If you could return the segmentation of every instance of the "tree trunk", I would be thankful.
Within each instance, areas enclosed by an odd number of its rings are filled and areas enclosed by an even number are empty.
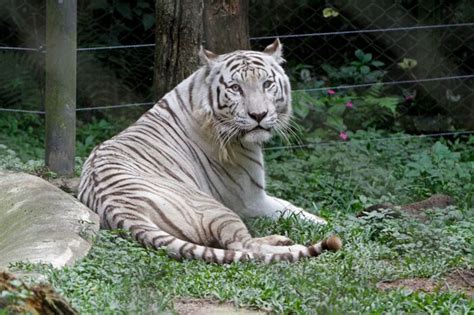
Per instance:
[[[230,52],[235,50],[246,49],[250,49],[249,36],[249,29],[248,16],[249,0],[204,0],[204,12],[203,16],[204,32],[204,44],[205,48],[219,54]]]
[[[203,45],[207,49],[219,53],[224,53],[239,49],[249,49],[248,0],[156,0],[156,33],[155,64],[155,96],[159,99],[197,69],[199,61],[198,56],[199,46]]]
[[[203,2],[195,0],[156,0],[156,38],[155,61],[155,91],[157,99],[161,98],[165,94],[172,89],[180,82],[196,70],[198,66],[198,52],[203,36],[202,20]]]
[[[446,57],[441,48],[440,39],[436,32],[429,30],[420,31],[402,32],[385,32],[377,35],[385,47],[390,47],[400,61],[405,57],[415,59],[419,64],[409,72],[411,79],[421,79],[459,75],[457,71],[459,67]],[[458,122],[459,127],[474,129],[474,107],[468,106],[474,102],[473,84],[467,80],[445,80],[443,81],[426,82],[418,83],[423,94],[430,97],[449,112]],[[396,5],[390,0],[377,1],[377,7],[384,8],[382,17],[379,10],[370,10],[374,0],[356,0],[350,1],[336,0],[332,2],[343,11],[344,15],[361,25],[371,25],[367,28],[374,28],[407,27],[416,25],[416,19],[412,16],[400,5]],[[460,102],[453,102],[446,96],[450,93],[461,96]]]

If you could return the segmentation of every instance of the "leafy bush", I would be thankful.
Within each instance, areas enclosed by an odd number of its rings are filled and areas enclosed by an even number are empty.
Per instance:
[[[387,95],[381,82],[386,72],[380,69],[385,63],[374,60],[372,54],[366,54],[359,49],[355,53],[356,59],[343,66],[336,68],[327,64],[321,66],[327,75],[322,79],[317,79],[311,72],[311,67],[300,65],[291,71],[295,86],[297,89],[294,93],[294,111],[297,118],[302,121],[305,128],[304,132],[310,137],[327,138],[335,138],[338,134],[343,140],[347,139],[347,130],[353,130],[364,129],[382,126],[386,128],[388,123],[397,117],[397,106],[404,101],[400,96]],[[368,84],[368,88],[363,89],[349,88],[339,88],[336,87],[354,84]],[[323,86],[335,87],[337,88],[323,88]]]
[[[86,123],[80,122],[77,130],[76,149],[76,155],[82,157],[87,157],[94,147],[104,141],[109,139],[118,133],[125,128],[128,123],[127,121],[118,120],[113,123],[108,120],[102,119],[98,120],[94,119],[90,123]]]
[[[6,113],[0,117],[0,130],[3,130],[0,134],[0,144],[3,144],[7,146],[12,150],[18,153],[18,157],[23,161],[34,159],[39,159],[44,157],[44,120],[35,114],[27,114],[21,113],[17,114],[11,113]]]
[[[15,151],[9,148],[5,145],[0,143],[0,170],[3,169],[21,171],[34,173],[38,168],[44,167],[44,162],[39,160],[35,160],[23,161],[18,155]]]
[[[406,178],[411,179],[421,186],[429,187],[432,191],[443,191],[450,192],[456,187],[463,186],[466,192],[474,192],[474,161],[463,161],[460,152],[454,152],[450,150],[448,146],[440,142],[436,142],[429,150],[413,154],[407,163],[406,168],[403,174]]]
[[[344,65],[338,68],[336,68],[328,64],[323,64],[322,68],[326,73],[328,77],[328,81],[332,84],[338,85],[347,84],[361,84],[378,82],[382,80],[386,72],[379,69],[385,65],[384,63],[373,59],[373,55],[370,53],[365,53],[359,49],[355,51],[354,55],[357,59],[350,61],[348,65]]]

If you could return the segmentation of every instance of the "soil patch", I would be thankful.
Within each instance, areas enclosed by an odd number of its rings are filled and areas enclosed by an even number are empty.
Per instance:
[[[174,301],[174,309],[178,314],[183,315],[263,315],[269,313],[261,310],[255,310],[235,307],[232,303],[220,303],[216,301],[208,299],[179,299]]]
[[[409,204],[403,205],[396,205],[389,203],[377,204],[366,208],[356,215],[360,217],[374,211],[379,211],[383,209],[387,209],[392,210],[392,217],[399,217],[402,211],[403,212],[408,215],[423,222],[425,222],[427,218],[425,211],[429,209],[444,209],[449,206],[454,205],[454,199],[447,195],[439,194],[435,194],[428,198],[420,201]]]
[[[450,272],[441,279],[435,280],[436,279],[419,278],[399,279],[392,281],[381,281],[376,285],[379,290],[403,289],[410,292],[421,291],[430,293],[439,291],[443,292],[452,291],[463,293],[470,297],[474,297],[474,269],[457,269]]]

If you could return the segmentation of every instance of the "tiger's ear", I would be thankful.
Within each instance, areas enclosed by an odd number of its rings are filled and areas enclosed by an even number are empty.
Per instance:
[[[283,46],[278,38],[276,38],[276,40],[271,44],[266,47],[263,52],[271,56],[280,64],[286,61],[284,59],[282,56],[282,50]]]
[[[212,65],[215,61],[218,56],[218,55],[208,50],[204,49],[204,47],[202,46],[200,46],[199,57],[201,65]]]

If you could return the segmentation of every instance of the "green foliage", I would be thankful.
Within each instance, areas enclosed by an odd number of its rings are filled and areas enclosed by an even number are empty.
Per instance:
[[[315,143],[312,154],[305,154],[300,151],[269,151],[266,156],[273,161],[267,173],[270,178],[268,187],[281,197],[296,196],[295,202],[309,208],[323,209],[345,209],[349,203],[354,212],[370,204],[389,202],[399,204],[418,199],[422,199],[434,193],[444,193],[458,196],[463,204],[470,204],[473,195],[474,171],[474,162],[471,151],[473,150],[472,139],[462,144],[446,142],[442,140],[432,143],[428,139],[408,138],[403,134],[393,135],[394,139],[389,138],[385,139],[378,133],[361,131],[352,134],[352,141],[333,143]],[[361,201],[357,196],[365,196],[368,200]],[[396,201],[393,196],[399,196]],[[301,191],[305,192],[303,197]],[[293,172],[285,171],[289,169]]]
[[[364,103],[370,105],[364,108],[371,108],[378,107],[382,109],[388,110],[389,113],[394,116],[396,115],[397,106],[401,101],[400,97],[390,96],[383,96],[383,84],[376,83],[369,88],[365,93],[360,100]],[[366,113],[368,117],[370,113]]]
[[[326,73],[331,84],[357,84],[372,83],[380,81],[382,79],[386,72],[379,69],[385,65],[382,61],[373,60],[372,54],[366,53],[359,49],[355,51],[354,55],[357,59],[350,61],[348,65],[344,65],[338,68],[336,68],[328,64],[323,64],[322,68]]]
[[[76,155],[82,157],[87,157],[95,146],[112,137],[118,133],[125,128],[128,122],[124,121],[116,121],[112,123],[108,120],[102,119],[98,120],[94,119],[92,122],[88,123],[80,122],[79,126],[77,130],[76,149]]]
[[[44,166],[44,162],[37,160],[29,160],[26,162],[21,159],[16,152],[5,145],[0,143],[0,170],[3,169],[21,171],[29,172],[34,173],[38,169]]]
[[[24,114],[16,115],[10,113],[0,118],[0,129],[5,132],[0,133],[0,169],[22,170],[34,173],[39,172],[43,174],[45,170],[40,170],[44,165],[44,137],[45,133],[44,124],[44,119],[32,114]],[[78,125],[76,137],[76,165],[79,170],[85,159],[96,145],[112,137],[130,123],[127,119],[117,120],[112,124],[109,120],[101,119],[98,120],[94,119],[89,124],[78,120]]]
[[[386,72],[380,69],[385,64],[373,59],[372,54],[357,50],[354,55],[356,59],[343,66],[336,68],[327,64],[321,65],[327,75],[324,80],[318,80],[311,72],[312,68],[301,64],[290,71],[297,89],[293,94],[293,104],[295,116],[299,119],[305,128],[306,137],[327,138],[336,138],[339,133],[348,130],[354,130],[384,127],[397,117],[397,107],[404,99],[399,96],[387,95],[381,82]],[[342,86],[350,84],[370,84],[367,89],[346,89],[334,90],[321,88],[325,86]]]
[[[437,141],[429,152],[422,152],[414,154],[411,158],[411,161],[407,163],[407,167],[404,176],[426,181],[426,186],[431,186],[435,190],[448,190],[452,187],[455,187],[465,183],[464,188],[468,191],[474,191],[474,161],[463,163],[461,160],[461,154],[457,152],[453,152],[445,145]]]
[[[89,255],[74,266],[58,270],[50,267],[27,264],[16,264],[11,268],[41,273],[83,313],[154,313],[171,309],[175,298],[204,298],[231,302],[238,306],[247,306],[271,310],[276,313],[312,314],[317,313],[422,313],[467,314],[473,311],[472,299],[456,291],[437,291],[430,293],[396,290],[385,292],[376,289],[376,282],[411,277],[422,277],[441,281],[445,274],[454,268],[472,268],[474,264],[473,242],[474,217],[473,198],[473,153],[474,137],[452,141],[411,138],[398,134],[387,140],[378,132],[359,131],[353,134],[350,142],[325,144],[321,143],[308,150],[287,151],[277,150],[267,151],[268,189],[273,194],[290,200],[312,212],[327,218],[330,223],[326,226],[314,226],[293,216],[273,221],[263,218],[246,220],[254,235],[283,234],[300,243],[307,244],[337,232],[344,241],[344,249],[337,253],[327,253],[315,259],[306,259],[294,264],[280,263],[265,265],[254,263],[242,263],[222,266],[194,261],[176,261],[168,258],[164,252],[146,249],[129,239],[119,237],[117,232],[101,231]],[[451,194],[457,204],[444,210],[428,210],[426,223],[419,222],[404,214],[395,214],[390,211],[372,212],[360,217],[353,216],[371,204],[387,202],[402,204],[422,199],[433,193]],[[413,171],[417,172],[416,176],[408,175]]]
[[[18,153],[18,157],[23,161],[42,158],[44,155],[44,120],[37,115],[20,113],[21,114],[8,113],[1,115],[0,122],[0,144],[6,145],[10,149]]]
[[[469,229],[472,228],[472,219],[474,212],[470,211],[464,213],[455,207],[448,207],[448,208],[431,212],[431,221],[427,223],[423,223],[413,219],[403,213],[394,215],[389,209],[378,212],[369,213],[368,215],[357,219],[372,240],[383,243],[393,249],[393,254],[397,257],[403,255],[416,254],[422,256],[429,256],[434,247],[443,252],[446,260],[458,256],[458,259],[462,258],[462,254],[470,255],[474,254],[470,245],[474,239],[474,236],[469,234]]]
[[[329,136],[328,133],[336,134],[340,131],[348,129],[344,123],[344,116],[349,109],[345,106],[352,99],[348,96],[344,95],[332,95],[319,93],[315,97],[313,92],[299,91],[293,94],[294,113],[298,118],[303,120],[303,123],[306,127],[307,136],[311,137],[311,132],[316,136],[322,137]],[[318,128],[314,128],[314,126],[318,126]]]

